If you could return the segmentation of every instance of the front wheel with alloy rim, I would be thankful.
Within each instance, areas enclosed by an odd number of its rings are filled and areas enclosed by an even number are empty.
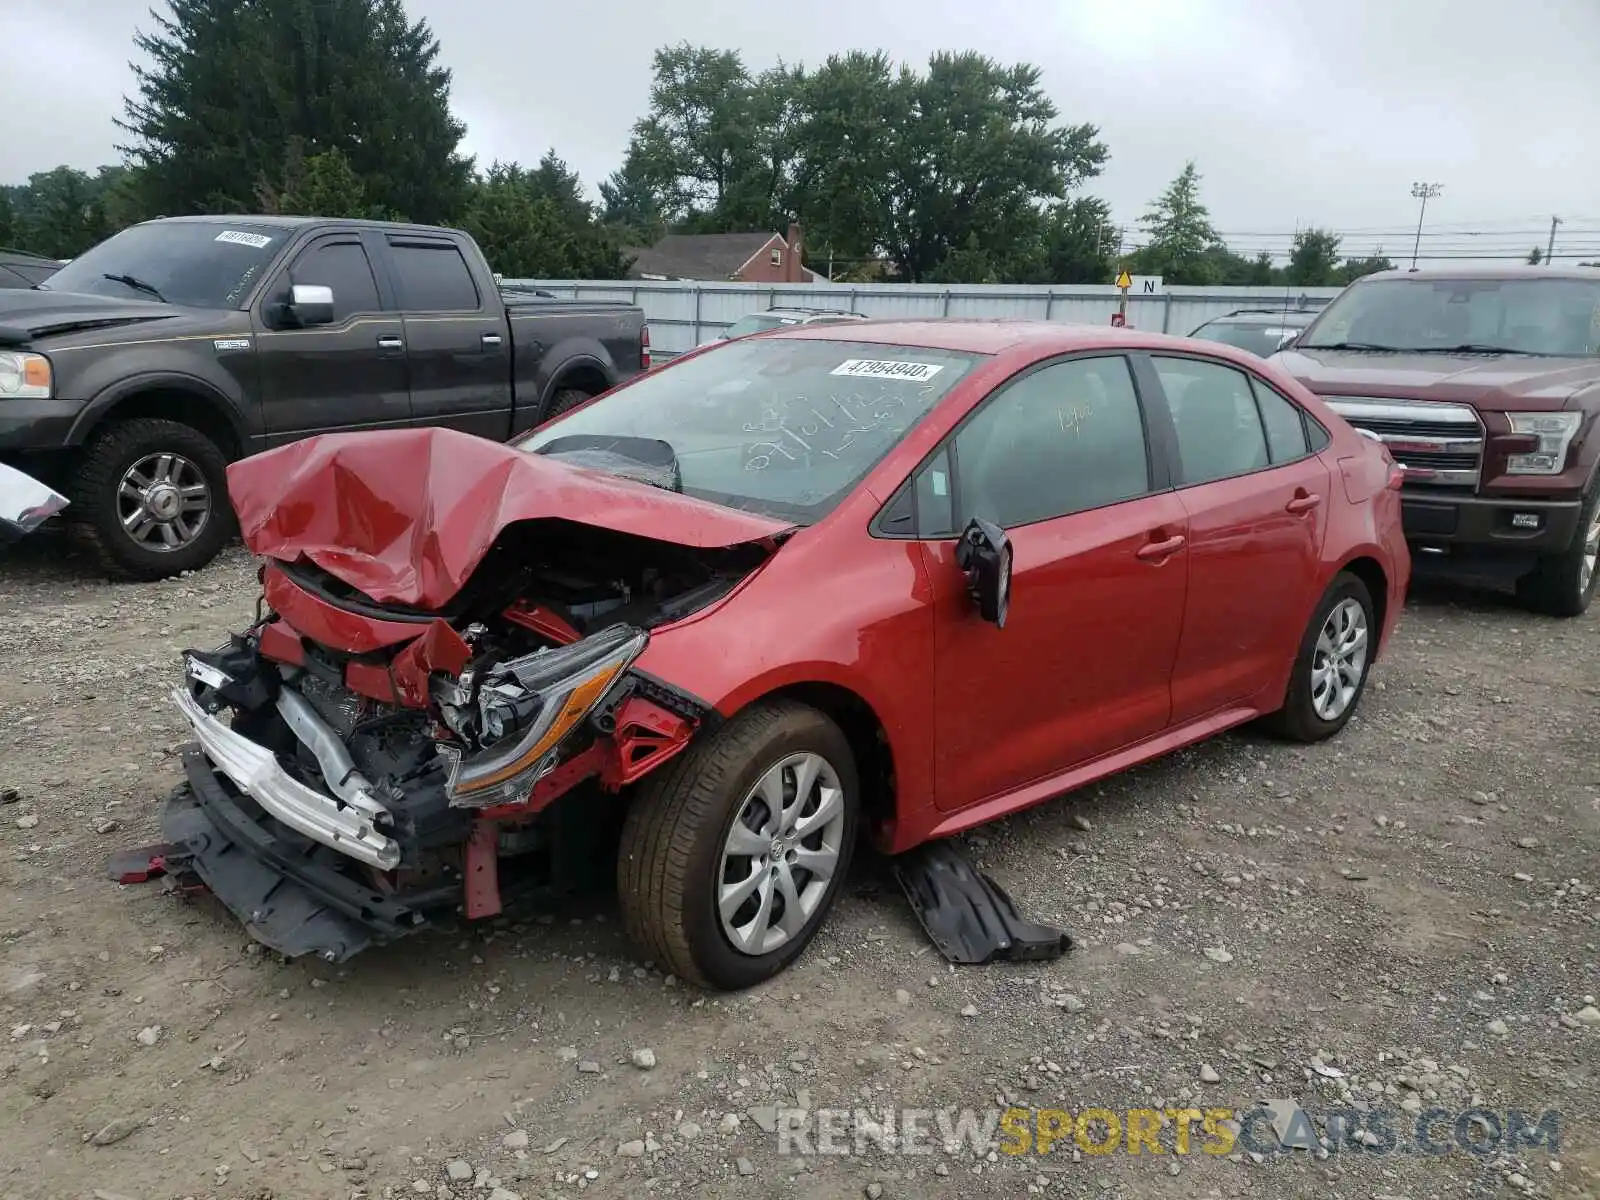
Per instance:
[[[1265,720],[1274,733],[1301,742],[1317,742],[1335,734],[1349,721],[1362,697],[1379,635],[1372,597],[1365,583],[1353,573],[1340,572],[1318,604],[1298,648],[1284,706]]]
[[[856,835],[860,793],[855,762],[847,739],[826,714],[796,702],[756,703],[692,746],[641,784],[630,804],[619,849],[618,884],[624,922],[632,939],[665,969],[695,984],[727,990],[747,988],[779,973],[797,958],[821,926],[848,867]]]
[[[1560,554],[1541,559],[1531,573],[1518,580],[1517,593],[1522,603],[1534,611],[1557,617],[1573,617],[1581,615],[1588,609],[1595,595],[1600,576],[1600,484],[1598,480],[1586,498],[1581,510],[1577,534],[1572,544]]]
[[[215,558],[236,526],[226,496],[226,456],[206,435],[187,425],[165,419],[141,418],[115,423],[102,430],[87,447],[74,480],[72,515],[110,573],[134,580],[160,579],[203,566]]]

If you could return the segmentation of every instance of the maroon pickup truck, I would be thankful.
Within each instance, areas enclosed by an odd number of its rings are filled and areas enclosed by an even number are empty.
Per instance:
[[[1357,281],[1330,302],[1316,320],[1272,358],[1359,429],[1383,441],[1405,470],[1402,519],[1417,570],[1514,580],[1518,595],[1530,608],[1559,617],[1585,612],[1595,594],[1600,531],[1600,270],[1589,268],[1511,267],[1468,271],[1384,272]]]

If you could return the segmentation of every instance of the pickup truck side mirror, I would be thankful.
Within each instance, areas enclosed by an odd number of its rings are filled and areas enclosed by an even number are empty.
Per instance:
[[[1003,628],[1008,617],[1012,571],[1012,548],[1004,531],[993,523],[974,517],[962,532],[956,548],[956,562],[966,576],[968,590],[983,619]]]
[[[1283,334],[1278,343],[1277,350],[1282,351],[1292,348],[1298,340],[1300,333],[1292,331]]]
[[[287,325],[301,328],[330,324],[334,318],[334,296],[331,288],[323,285],[307,285],[295,284],[291,288],[289,301],[281,307]]]

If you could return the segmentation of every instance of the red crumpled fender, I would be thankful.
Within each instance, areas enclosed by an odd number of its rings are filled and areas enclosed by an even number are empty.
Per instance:
[[[718,548],[771,538],[792,527],[785,523],[557,461],[454,430],[421,428],[321,435],[251,456],[228,467],[228,492],[247,547],[257,555],[289,562],[305,558],[376,601],[432,610],[446,604],[465,583],[504,527],[523,520],[560,519],[694,548]]]

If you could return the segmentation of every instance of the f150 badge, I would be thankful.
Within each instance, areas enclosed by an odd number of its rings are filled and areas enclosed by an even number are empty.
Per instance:
[[[249,338],[228,338],[224,339],[214,339],[214,349],[219,352],[246,351],[250,349],[251,343]]]

